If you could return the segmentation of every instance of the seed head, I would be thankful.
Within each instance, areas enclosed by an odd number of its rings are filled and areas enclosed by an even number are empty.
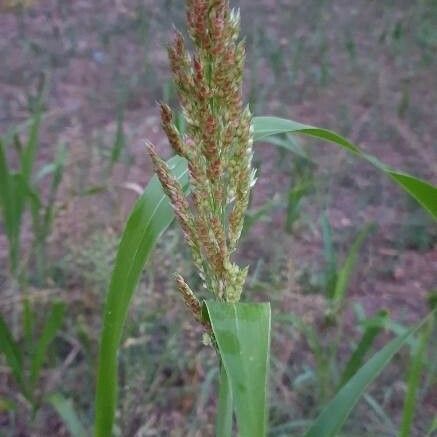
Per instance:
[[[188,32],[194,47],[193,55],[188,54],[182,33],[177,32],[173,44],[168,50],[170,63],[186,123],[186,134],[182,136],[174,125],[172,111],[167,105],[161,103],[161,120],[162,126],[175,153],[187,159],[192,193],[192,202],[188,202],[178,182],[172,176],[165,163],[156,153],[153,147],[148,148],[158,177],[171,202],[186,239],[192,250],[194,261],[205,286],[219,298],[228,302],[237,302],[240,298],[247,274],[247,268],[241,268],[231,260],[232,253],[236,250],[249,200],[250,189],[254,180],[252,165],[252,139],[251,114],[248,108],[243,109],[242,84],[245,54],[244,43],[238,41],[240,22],[239,12],[230,9],[228,0],[187,0],[187,20]],[[193,293],[179,275],[176,282],[178,288],[195,315],[198,308]]]

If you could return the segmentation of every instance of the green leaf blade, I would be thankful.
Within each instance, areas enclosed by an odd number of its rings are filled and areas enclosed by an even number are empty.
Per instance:
[[[271,315],[270,304],[251,304],[245,303],[231,304],[214,301],[206,301],[205,303],[224,367],[229,378],[233,398],[239,433],[243,437],[262,437],[266,436],[267,420],[267,403],[268,377],[270,354],[270,333]]]
[[[117,353],[121,338],[131,299],[139,280],[142,271],[158,239],[175,218],[170,204],[162,189],[158,179],[154,176],[137,202],[128,220],[119,246],[106,300],[98,363],[96,396],[95,405],[96,410],[95,427],[95,436],[104,437],[111,435],[116,409],[118,369]],[[178,181],[187,189],[188,185],[187,165],[185,160],[176,156],[167,162]]]
[[[386,310],[382,310],[372,319],[367,321],[364,331],[361,338],[346,365],[342,373],[340,380],[340,387],[344,385],[358,370],[363,364],[366,355],[373,345],[377,337],[383,329],[388,319],[388,313]]]
[[[46,353],[47,349],[56,336],[63,322],[65,313],[65,304],[62,302],[55,302],[53,305],[50,313],[45,323],[42,333],[37,342],[35,352],[32,357],[30,376],[30,385],[33,389],[37,381],[43,364],[46,357]]]
[[[55,394],[50,395],[48,399],[49,402],[59,415],[62,419],[66,426],[72,437],[86,437],[88,434],[82,424],[77,414],[73,404],[72,400],[66,398],[62,395],[58,393],[53,393]]]
[[[358,401],[370,383],[374,381],[395,355],[408,340],[412,334],[418,330],[428,319],[428,317],[416,327],[408,331],[404,334],[394,339],[373,356],[365,365],[361,367],[355,375],[342,387],[334,398],[328,404],[306,433],[304,437],[334,437],[343,425]]]
[[[420,334],[420,340],[412,355],[410,367],[408,374],[407,392],[405,397],[404,404],[402,421],[399,434],[399,437],[409,437],[411,434],[411,429],[413,422],[416,407],[419,388],[422,372],[425,362],[426,356],[426,352],[430,335],[431,335],[433,326],[433,320],[431,319]]]
[[[350,278],[355,268],[358,258],[359,252],[367,237],[373,228],[373,225],[368,225],[360,232],[353,243],[345,260],[340,270],[338,271],[333,296],[334,303],[337,305],[341,305],[347,293]]]
[[[222,365],[220,370],[219,389],[219,396],[217,408],[216,429],[216,433],[217,437],[232,437],[233,409],[233,398],[229,378],[223,365]]]
[[[0,314],[0,350],[5,356],[7,362],[17,382],[20,386],[24,386],[23,374],[22,357],[21,352],[19,346],[15,341],[6,323]]]
[[[363,153],[360,148],[343,137],[331,131],[280,118],[263,116],[253,118],[254,130],[254,140],[259,141],[278,134],[290,133],[301,134],[313,137],[336,144],[351,153],[368,161],[376,168],[383,172],[395,182],[406,192],[416,199],[417,202],[435,218],[437,218],[437,187],[425,181],[398,170],[392,169],[371,155]]]
[[[21,156],[21,173],[26,182],[30,182],[32,175],[32,171],[33,167],[36,157],[37,150],[39,145],[39,136],[40,126],[42,118],[42,103],[41,96],[38,96],[37,107],[33,115],[28,138],[26,145],[22,151]]]

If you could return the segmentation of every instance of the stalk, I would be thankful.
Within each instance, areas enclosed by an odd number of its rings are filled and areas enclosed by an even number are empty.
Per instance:
[[[152,144],[148,143],[148,150],[161,185],[169,199],[186,241],[191,249],[193,260],[204,287],[212,293],[217,301],[230,304],[233,311],[232,322],[237,322],[237,310],[232,306],[239,302],[248,271],[247,267],[242,268],[233,261],[232,257],[238,245],[249,200],[249,193],[254,181],[254,171],[252,165],[253,126],[250,110],[243,107],[242,86],[245,53],[244,44],[239,41],[240,20],[238,11],[230,9],[228,0],[187,0],[187,15],[188,33],[194,48],[193,53],[188,53],[183,35],[177,31],[173,43],[168,50],[170,63],[182,110],[187,123],[186,135],[181,134],[175,126],[173,113],[170,107],[164,104],[160,105],[161,123],[174,153],[187,160],[191,190],[191,199],[186,198],[182,187]],[[195,319],[204,325],[220,357],[220,375],[218,407],[216,429],[217,436],[230,437],[232,433],[233,409],[233,397],[236,396],[237,418],[241,432],[246,432],[257,422],[257,436],[265,436],[265,383],[262,390],[251,398],[246,396],[250,391],[249,383],[245,395],[240,394],[226,372],[224,363],[227,358],[219,344],[222,340],[214,328],[214,320],[203,317],[200,301],[181,275],[176,274],[176,286]],[[261,406],[261,422],[251,413],[256,405]],[[242,378],[238,385],[243,386],[247,383],[239,365],[235,368]],[[266,337],[265,344],[269,342],[270,324],[261,337]],[[261,365],[261,380],[265,378],[267,366]],[[253,401],[260,393],[261,405]],[[211,304],[206,304],[211,318]]]

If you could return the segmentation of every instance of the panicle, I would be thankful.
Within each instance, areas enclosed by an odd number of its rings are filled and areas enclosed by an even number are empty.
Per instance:
[[[193,259],[206,288],[213,292],[218,298],[228,302],[237,302],[240,298],[248,269],[239,267],[231,258],[239,241],[254,179],[254,172],[252,168],[252,149],[253,135],[251,112],[243,107],[242,85],[245,55],[244,43],[239,41],[240,17],[238,10],[230,10],[229,0],[187,0],[187,20],[188,34],[194,46],[193,54],[189,54],[182,34],[177,32],[168,52],[172,73],[186,122],[186,131],[183,136],[175,126],[171,109],[165,104],[160,105],[162,127],[174,152],[187,160],[191,187],[191,202],[184,196],[182,188],[172,175],[165,163],[157,154],[152,145],[148,148],[158,177],[171,202],[186,239],[193,252]],[[178,289],[195,315],[199,313],[200,304],[182,277],[177,276],[176,281]]]

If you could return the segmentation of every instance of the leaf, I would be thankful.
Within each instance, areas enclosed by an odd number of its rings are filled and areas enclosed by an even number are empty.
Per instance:
[[[68,399],[58,393],[54,393],[49,396],[48,401],[53,407],[62,419],[66,426],[72,437],[84,437],[88,435],[85,430],[76,412],[73,404],[71,399]]]
[[[437,431],[437,414],[433,419],[429,429],[426,435],[426,437],[432,437],[433,434],[434,436],[434,432]]]
[[[154,176],[137,202],[129,218],[123,233],[118,250],[106,300],[98,363],[95,409],[96,413],[95,424],[95,436],[100,437],[106,437],[111,435],[114,419],[116,406],[118,371],[117,352],[121,339],[123,329],[131,299],[139,280],[143,268],[160,236],[173,220],[174,214],[157,178]],[[186,161],[179,157],[174,157],[167,162],[174,174],[186,189],[188,185],[188,178]]]
[[[0,314],[0,351],[4,354],[8,364],[18,384],[22,387],[24,386],[23,374],[22,361],[22,357],[21,352],[18,345],[15,341],[6,323]]]
[[[20,237],[21,221],[25,198],[21,175],[9,171],[6,155],[3,145],[0,139],[0,206],[3,212],[3,219],[5,232],[8,239],[9,249],[9,257],[12,273],[16,271],[18,265],[20,244],[19,237]]]
[[[57,153],[54,162],[54,170],[51,182],[47,203],[45,207],[42,222],[37,237],[43,243],[48,238],[53,221],[55,203],[58,190],[63,177],[65,163],[67,156],[67,150],[64,144],[58,146]]]
[[[275,145],[288,151],[303,159],[306,162],[313,163],[313,161],[309,158],[300,144],[293,140],[291,136],[285,138],[281,136],[273,136],[269,138],[269,143]]]
[[[37,106],[33,115],[30,130],[26,144],[21,154],[21,173],[25,181],[30,183],[32,175],[32,169],[35,161],[37,149],[39,144],[39,132],[42,116],[42,106],[41,95],[36,103]]]
[[[48,175],[53,173],[55,171],[56,167],[56,166],[55,162],[51,162],[44,165],[41,168],[37,173],[35,177],[35,181],[37,182],[39,181]]]
[[[65,312],[65,304],[62,302],[55,302],[53,305],[50,313],[46,321],[42,332],[36,344],[36,348],[31,360],[30,383],[30,387],[33,388],[38,380],[40,372],[46,356],[47,349],[53,340],[54,340],[63,321]]]
[[[336,143],[351,153],[368,161],[375,167],[383,172],[414,198],[418,201],[421,206],[425,209],[435,218],[437,218],[437,188],[429,183],[406,173],[393,169],[383,163],[373,156],[363,153],[358,147],[334,132],[289,120],[275,117],[256,117],[253,119],[254,125],[254,138],[256,142],[267,138],[271,136],[283,133],[292,133],[301,134],[318,138],[332,143]]]
[[[357,260],[359,251],[370,231],[373,229],[373,225],[368,225],[360,232],[352,245],[350,249],[347,257],[341,268],[337,273],[335,286],[333,294],[333,301],[337,306],[341,305],[342,301],[343,301],[347,291],[350,277],[355,267]]]
[[[217,408],[216,429],[216,437],[232,437],[233,410],[233,399],[232,392],[230,386],[230,381],[223,365],[221,365],[220,373],[219,386],[219,396]]]
[[[3,143],[0,138],[0,205],[4,210],[4,214],[7,214],[7,207],[10,203],[10,197],[9,180],[10,176],[8,167],[6,159],[6,156],[4,148]],[[5,222],[8,222],[10,220],[5,217]]]
[[[267,403],[268,377],[270,354],[270,334],[271,316],[270,303],[254,304],[244,303],[232,304],[213,301],[206,301],[205,303],[224,368],[229,379],[240,436],[261,437],[266,436],[267,418]]]
[[[370,383],[373,382],[394,356],[407,341],[411,335],[417,331],[432,315],[432,313],[418,325],[404,334],[394,339],[372,357],[340,390],[333,399],[328,404],[306,433],[304,437],[334,437],[339,431],[360,398]]]
[[[3,212],[3,216],[4,228],[9,241],[10,251],[14,232],[14,225],[13,196],[13,183],[6,159],[6,155],[2,141],[0,140],[0,206]]]
[[[396,435],[396,428],[392,421],[388,415],[384,410],[383,406],[375,399],[371,396],[367,394],[363,394],[363,398],[368,405],[375,413],[379,418],[382,423],[379,428],[385,427],[387,430],[387,434],[392,436]]]
[[[336,255],[333,242],[333,236],[332,227],[329,221],[328,214],[324,212],[321,219],[323,242],[324,246],[323,250],[325,263],[326,263],[325,274],[325,285],[328,296],[331,300],[334,296],[337,280],[337,262]]]
[[[20,239],[22,218],[26,200],[26,189],[22,175],[18,173],[10,173],[8,182],[9,198],[9,203],[4,206],[5,211],[4,216],[6,233],[8,238],[9,248],[9,255],[12,273],[16,272],[19,263],[20,253]]]
[[[402,421],[400,430],[399,437],[409,437],[411,434],[411,426],[413,421],[417,400],[417,394],[420,384],[423,367],[425,363],[428,341],[432,332],[433,320],[431,319],[425,326],[420,334],[420,340],[412,354],[411,362],[408,374],[407,392],[405,397]]]
[[[111,167],[117,162],[119,161],[122,151],[125,148],[126,142],[123,124],[124,122],[124,112],[122,108],[119,108],[117,115],[117,124],[116,133],[111,153],[110,166]]]
[[[362,366],[365,356],[372,346],[376,338],[383,329],[388,319],[388,312],[385,310],[380,310],[376,316],[369,320],[365,325],[365,329],[360,341],[351,356],[345,367],[340,380],[340,387],[344,385],[357,371]]]

